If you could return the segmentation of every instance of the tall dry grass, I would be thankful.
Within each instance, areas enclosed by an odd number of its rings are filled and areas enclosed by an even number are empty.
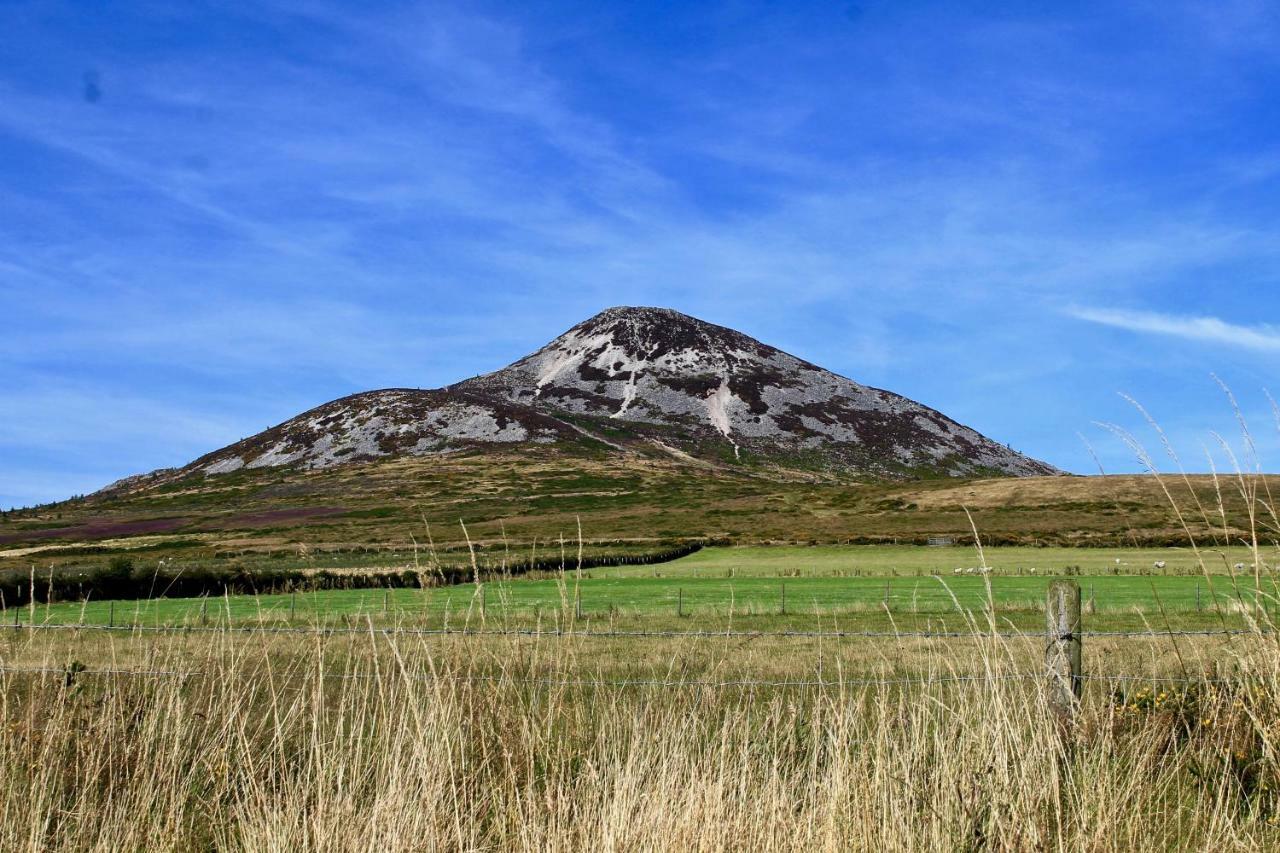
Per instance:
[[[1077,729],[1064,733],[1047,711],[1041,684],[995,639],[974,650],[972,681],[865,685],[840,672],[796,673],[827,686],[744,685],[732,667],[733,643],[690,672],[675,649],[666,672],[601,673],[574,642],[477,643],[375,636],[360,640],[311,637],[42,635],[19,632],[3,640],[5,667],[0,698],[0,848],[7,850],[764,850],[1077,850],[1262,849],[1280,844],[1275,819],[1276,737],[1280,735],[1280,655],[1269,636],[1242,637],[1232,646],[1230,684],[1202,680],[1190,690],[1092,682]],[[955,671],[937,670],[921,678],[951,678]]]

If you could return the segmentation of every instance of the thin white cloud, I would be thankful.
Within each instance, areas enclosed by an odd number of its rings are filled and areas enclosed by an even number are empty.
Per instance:
[[[1066,310],[1068,315],[1081,320],[1134,332],[1156,334],[1209,343],[1227,345],[1260,351],[1280,352],[1280,327],[1265,325],[1247,326],[1231,323],[1212,316],[1189,316],[1117,309],[1077,307]]]

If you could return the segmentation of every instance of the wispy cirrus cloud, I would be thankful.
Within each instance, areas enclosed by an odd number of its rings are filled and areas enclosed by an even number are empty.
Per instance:
[[[1074,307],[1064,312],[1069,316],[1093,323],[1139,333],[1166,335],[1201,342],[1226,345],[1260,351],[1280,352],[1280,327],[1264,324],[1250,326],[1233,323],[1211,316],[1178,315],[1154,312],[1104,308]]]

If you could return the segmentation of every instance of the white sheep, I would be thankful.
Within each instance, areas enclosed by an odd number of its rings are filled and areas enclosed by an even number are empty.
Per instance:
[[[958,567],[953,570],[953,574],[960,574],[964,572],[963,568]]]
[[[1158,560],[1153,563],[1155,569],[1164,569],[1166,566],[1166,561]]]
[[[1030,570],[1031,574],[1036,574],[1037,572],[1037,567],[1031,567]]]
[[[1237,562],[1233,567],[1233,571],[1240,572],[1244,570],[1245,566],[1243,562]]]

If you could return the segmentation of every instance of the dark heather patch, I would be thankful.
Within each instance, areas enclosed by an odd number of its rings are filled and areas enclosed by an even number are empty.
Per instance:
[[[577,399],[585,401],[593,407],[598,409],[611,410],[617,407],[617,401],[609,397],[566,386],[546,385],[543,389],[540,399],[544,401],[552,399]]]
[[[378,447],[384,454],[391,455],[416,443],[416,437],[412,433],[396,432],[380,432],[375,439]]]
[[[615,379],[610,373],[584,361],[578,368],[578,374],[584,381],[591,382],[606,382]]]
[[[655,377],[655,381],[674,390],[680,391],[690,396],[704,397],[718,389],[721,383],[720,377],[709,375],[700,375],[696,376],[663,376]]]
[[[735,374],[728,377],[728,385],[732,393],[748,404],[749,411],[755,415],[761,415],[769,412],[769,407],[762,397],[763,389],[768,386],[781,387],[786,387],[784,378],[777,376],[766,375],[761,372],[755,372],[745,375]]]
[[[221,529],[244,526],[258,526],[269,525],[281,522],[344,514],[348,511],[342,507],[303,507],[299,508],[286,508],[243,514],[217,520],[208,526],[215,529]]]
[[[189,523],[190,519],[184,517],[115,522],[107,520],[91,520],[85,523],[73,526],[37,530],[0,535],[0,544],[33,540],[56,539],[91,539],[110,538],[166,532],[172,531]]]

